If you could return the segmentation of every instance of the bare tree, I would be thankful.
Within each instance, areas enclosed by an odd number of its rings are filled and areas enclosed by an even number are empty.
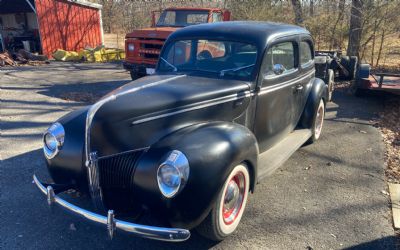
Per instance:
[[[362,35],[363,12],[363,0],[352,0],[351,12],[350,23],[349,38],[347,51],[347,55],[352,56],[359,56],[360,46]]]
[[[300,0],[291,0],[293,8],[295,15],[295,24],[300,25],[304,24],[303,23],[303,16],[302,9],[301,5]]]
[[[314,15],[314,0],[310,0],[309,6],[310,4],[309,9],[309,15],[312,16]]]

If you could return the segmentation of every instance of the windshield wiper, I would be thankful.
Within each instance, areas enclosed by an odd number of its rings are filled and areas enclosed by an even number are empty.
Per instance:
[[[252,64],[248,65],[235,68],[228,69],[222,70],[220,72],[220,76],[224,76],[226,72],[232,71],[233,72],[239,71],[240,70],[249,68],[255,66],[255,64]]]
[[[165,59],[162,57],[159,58],[164,61],[168,66],[172,67],[174,72],[176,72],[178,70],[177,67],[170,63]]]

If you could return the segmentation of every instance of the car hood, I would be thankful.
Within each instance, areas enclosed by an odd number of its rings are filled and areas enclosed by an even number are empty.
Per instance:
[[[175,111],[185,107],[195,107],[192,105],[203,105],[204,102],[216,100],[226,97],[234,97],[250,90],[250,84],[247,82],[183,75],[155,75],[142,78],[125,85],[106,95],[103,99],[113,95],[117,98],[104,104],[99,110],[96,115],[97,119],[116,122],[128,119],[132,120],[133,125],[139,120],[163,114],[165,112]]]
[[[250,87],[249,82],[183,75],[155,75],[139,79],[117,89],[99,100],[101,106],[94,115],[91,127],[92,150],[96,150],[102,155],[106,155],[149,146],[167,134],[183,127],[200,122],[211,121],[232,121],[243,113],[247,106],[247,101],[241,101],[239,105],[232,105],[235,100],[244,98],[248,101]]]
[[[155,27],[153,28],[149,28],[134,30],[126,35],[126,38],[147,38],[162,39],[166,39],[171,33],[180,28],[181,27]]]

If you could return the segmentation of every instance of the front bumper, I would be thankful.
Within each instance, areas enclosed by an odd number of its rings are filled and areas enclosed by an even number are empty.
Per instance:
[[[155,64],[137,63],[132,63],[125,61],[123,62],[123,66],[125,70],[134,72],[138,74],[145,75],[147,75],[146,68],[154,69],[156,65]]]
[[[167,228],[151,226],[141,225],[116,219],[114,218],[114,214],[112,210],[109,210],[107,216],[100,215],[76,206],[60,198],[59,196],[55,195],[54,191],[51,185],[49,185],[46,187],[40,182],[38,178],[34,175],[33,180],[39,189],[47,196],[47,200],[50,205],[55,203],[77,215],[81,216],[89,220],[106,226],[109,233],[110,237],[112,237],[116,229],[119,229],[133,234],[140,237],[164,241],[174,242],[178,242],[187,240],[190,236],[190,231],[185,229],[171,228]]]

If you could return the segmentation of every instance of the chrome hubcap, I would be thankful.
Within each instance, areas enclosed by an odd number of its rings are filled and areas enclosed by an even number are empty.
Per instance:
[[[224,223],[228,225],[234,222],[236,218],[239,213],[243,203],[245,191],[245,178],[243,173],[239,172],[234,176],[230,180],[225,190],[223,208],[222,208]]]

